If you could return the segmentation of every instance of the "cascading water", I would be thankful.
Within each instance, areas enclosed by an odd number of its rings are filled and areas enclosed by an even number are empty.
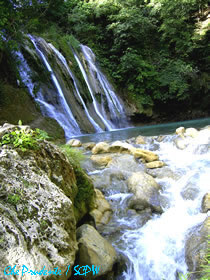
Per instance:
[[[88,77],[85,71],[83,66],[78,57],[75,52],[74,55],[74,56],[78,64],[84,78],[90,93],[93,101],[93,105],[95,110],[97,114],[100,118],[104,124],[105,126],[108,130],[112,130],[113,128],[112,124],[103,116],[99,109],[99,106],[92,89],[89,82]]]
[[[98,89],[101,93],[101,98],[102,100],[101,105],[103,111],[107,116],[104,104],[105,100],[106,100],[108,102],[108,106],[111,118],[112,121],[119,125],[119,120],[124,125],[125,125],[124,120],[125,113],[122,105],[113,90],[113,89],[108,81],[104,75],[97,66],[95,60],[96,62],[95,56],[91,49],[87,46],[81,45],[81,49],[84,56],[87,62],[89,70],[91,75],[91,79],[93,82],[93,87],[96,93]],[[104,93],[104,97],[103,94],[102,93]],[[105,99],[103,98],[106,97]]]
[[[29,37],[31,40],[36,50],[43,62],[45,66],[50,73],[51,74],[51,78],[54,84],[57,91],[58,95],[56,99],[60,108],[57,110],[55,110],[54,107],[55,104],[51,105],[46,102],[46,101],[42,99],[40,103],[42,103],[46,108],[47,106],[47,112],[51,114],[48,115],[51,116],[56,119],[59,123],[64,129],[66,136],[66,138],[70,138],[73,135],[77,135],[81,133],[78,125],[66,101],[64,95],[57,79],[50,65],[47,60],[47,59],[41,50],[36,42],[35,38],[33,36],[29,35]],[[55,111],[57,111],[56,114],[55,116]]]
[[[160,144],[156,136],[155,140],[150,138],[150,144],[140,145],[144,149],[156,149],[155,151],[159,156],[160,160],[164,161],[171,172],[160,173],[156,170],[156,181],[162,186],[161,197],[161,202],[163,210],[163,214],[152,214],[152,217],[145,223],[141,223],[141,215],[132,210],[128,210],[129,199],[133,196],[125,188],[125,184],[118,182],[118,185],[110,183],[109,189],[104,189],[107,198],[112,206],[114,212],[113,217],[109,224],[104,227],[102,231],[112,243],[119,252],[125,257],[127,269],[116,279],[120,280],[178,280],[178,273],[187,274],[187,267],[185,261],[185,244],[188,232],[195,226],[203,222],[207,217],[207,213],[201,213],[201,204],[203,196],[209,191],[210,171],[210,130],[203,130],[198,137],[191,141],[185,150],[179,150],[174,143],[175,136],[166,136]],[[106,169],[98,171],[101,177],[105,175]],[[159,178],[157,174],[162,174]]]
[[[49,46],[57,56],[63,64],[67,71],[70,77],[72,78],[76,92],[80,100],[85,111],[87,117],[95,129],[96,132],[100,132],[103,131],[100,127],[94,120],[90,115],[86,106],[85,102],[84,102],[77,86],[77,84],[75,78],[73,74],[69,68],[65,58],[64,57],[52,44],[49,44]]]

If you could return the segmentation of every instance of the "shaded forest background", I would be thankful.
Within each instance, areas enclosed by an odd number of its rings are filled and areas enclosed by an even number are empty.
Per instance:
[[[134,104],[137,110],[138,116],[156,117],[161,115],[167,118],[171,115],[183,114],[184,118],[194,117],[207,116],[210,105],[210,84],[209,67],[210,63],[209,32],[209,9],[207,0],[91,0],[87,1],[77,0],[4,0],[0,0],[0,99],[1,97],[1,89],[7,84],[11,84],[15,87],[17,82],[15,62],[11,57],[11,52],[17,49],[22,40],[23,34],[32,33],[43,37],[49,41],[56,42],[76,38],[79,42],[87,45],[93,49],[101,65],[115,85],[118,93],[130,104]],[[193,115],[193,111],[198,112]]]

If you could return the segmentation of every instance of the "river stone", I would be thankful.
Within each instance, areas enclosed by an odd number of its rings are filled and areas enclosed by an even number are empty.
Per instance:
[[[95,189],[96,197],[96,209],[95,209],[90,212],[90,214],[94,219],[95,223],[97,227],[101,225],[107,224],[109,221],[111,217],[112,211],[111,207],[109,203],[105,198],[101,191],[97,189]]]
[[[77,139],[72,139],[68,141],[67,144],[68,145],[70,145],[72,147],[81,147],[82,145],[81,141]]]
[[[105,142],[100,142],[98,143],[94,146],[92,150],[92,154],[107,153],[109,148],[109,144],[108,144]]]
[[[39,148],[35,150],[28,150],[24,153],[19,149],[15,150],[8,148],[0,149],[0,180],[1,184],[0,207],[0,254],[1,258],[0,265],[0,279],[8,279],[3,274],[5,267],[17,265],[17,269],[21,269],[23,265],[33,270],[42,270],[44,265],[46,270],[53,270],[56,266],[63,272],[58,278],[64,280],[70,278],[70,270],[67,276],[65,273],[68,265],[73,265],[77,248],[76,235],[76,223],[74,214],[73,201],[77,191],[76,180],[73,168],[70,164],[67,159],[56,146],[45,141],[38,144]],[[35,278],[39,280],[58,279],[56,276],[43,276],[26,274],[23,276],[10,276],[9,279],[16,279],[31,280]]]
[[[131,175],[131,171],[132,172],[144,171],[145,168],[143,164],[138,162],[132,155],[126,154],[121,154],[114,157],[113,157],[112,161],[109,162],[107,167],[112,168],[116,168],[120,170],[121,171],[123,171],[126,177]]]
[[[202,211],[203,213],[207,213],[210,209],[210,193],[206,193],[202,200]]]
[[[104,167],[108,165],[112,160],[112,157],[109,155],[92,155],[90,159],[97,165],[100,166]]]
[[[185,246],[185,257],[189,272],[193,272],[189,275],[188,279],[190,280],[194,280],[201,279],[202,273],[196,272],[197,271],[202,271],[202,264],[205,264],[205,258],[209,249],[208,244],[208,237],[210,233],[210,217],[207,217],[205,221],[202,224],[195,227],[189,232],[187,236],[187,240]]]
[[[183,136],[185,132],[185,128],[184,127],[180,127],[176,129],[176,134],[181,135],[179,136]]]
[[[146,144],[145,139],[143,136],[140,135],[136,138],[135,143],[138,144]]]
[[[174,142],[177,148],[183,150],[187,147],[189,143],[188,142],[186,139],[183,139],[179,137],[175,139]]]
[[[124,142],[118,141],[114,141],[116,142],[113,142],[110,146],[108,150],[108,152],[113,153],[131,153],[131,151],[135,148],[132,145]]]
[[[194,138],[198,136],[198,130],[194,128],[187,128],[185,132],[186,137],[187,136],[191,136],[190,137]]]
[[[165,163],[161,161],[152,161],[154,162],[150,162],[146,164],[146,167],[150,169],[159,168],[165,166]]]
[[[135,158],[140,158],[146,161],[147,162],[157,161],[159,159],[157,154],[154,153],[150,151],[137,148],[135,150],[135,147],[132,151],[132,155],[133,154]]]
[[[107,274],[112,271],[113,266],[117,259],[116,252],[112,245],[97,232],[94,227],[89,225],[85,224],[77,229],[77,237],[79,249],[78,251],[76,264],[81,266],[88,265],[92,268],[92,265],[96,266],[100,266],[99,273],[96,275],[90,275],[90,273],[86,275],[85,279],[94,279],[101,276],[105,276]]]
[[[96,143],[92,142],[87,142],[89,143],[84,143],[83,146],[86,150],[91,150],[95,147]]]
[[[149,169],[148,168],[147,173],[150,175],[155,178],[159,179],[168,178],[172,179],[176,181],[181,178],[181,174],[175,173],[167,166],[163,166],[162,168],[154,169]]]
[[[131,175],[131,176],[127,181],[129,191],[133,193],[134,194],[131,198],[129,202],[129,207],[139,211],[149,208],[156,212],[160,212],[162,211],[160,206],[159,193],[160,187],[156,182],[153,177],[149,175],[144,172],[136,172]]]

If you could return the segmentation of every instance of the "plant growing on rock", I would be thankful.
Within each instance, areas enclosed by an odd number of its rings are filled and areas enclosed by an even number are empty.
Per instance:
[[[24,127],[17,127],[16,129],[3,135],[1,139],[0,140],[0,146],[11,144],[14,148],[20,148],[23,152],[27,150],[28,149],[34,149],[38,148],[38,141],[41,140],[48,139],[49,137],[46,132],[39,129],[31,130],[33,129],[28,129]]]

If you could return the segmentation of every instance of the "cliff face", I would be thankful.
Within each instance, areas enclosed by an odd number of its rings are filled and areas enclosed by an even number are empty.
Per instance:
[[[40,271],[44,264],[47,271],[52,270],[57,267],[62,271],[60,279],[67,279],[70,275],[70,269],[66,276],[66,272],[68,265],[73,265],[77,248],[76,233],[76,218],[78,220],[87,213],[89,207],[88,202],[93,204],[94,198],[94,191],[90,192],[89,202],[78,198],[79,191],[77,183],[78,179],[72,166],[65,155],[54,145],[44,140],[42,141],[37,141],[35,149],[28,149],[24,151],[19,148],[15,148],[10,144],[0,146],[0,258],[0,274],[1,279],[6,279],[9,277],[4,275],[5,268],[9,266],[14,267],[16,264],[16,270],[21,269],[23,265],[32,270]],[[12,126],[6,123],[0,130],[0,139],[7,133],[21,129],[28,133],[32,132],[28,126]],[[75,217],[75,200],[80,201],[83,206],[82,212]],[[33,275],[26,273],[22,276],[10,276],[10,279],[34,279]],[[35,276],[39,279],[45,279],[49,276]],[[83,171],[79,171],[83,179],[86,176]],[[51,275],[50,280],[59,276]],[[89,188],[94,187],[89,183]]]

